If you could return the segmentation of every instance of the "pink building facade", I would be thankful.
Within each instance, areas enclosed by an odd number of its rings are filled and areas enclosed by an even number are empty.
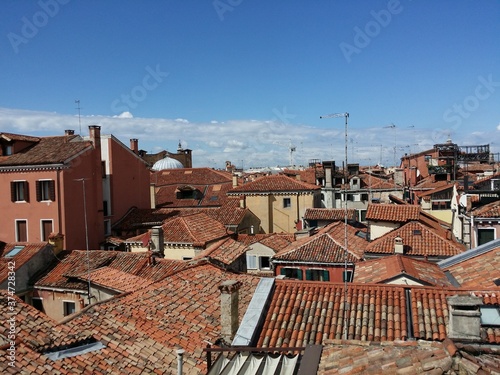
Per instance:
[[[108,227],[118,220],[128,207],[137,206],[149,208],[149,172],[146,165],[139,156],[111,137],[101,142],[100,126],[90,126],[87,140],[67,130],[65,136],[43,137],[33,137],[0,132],[0,239],[7,242],[47,242],[51,233],[63,234],[64,238],[63,249],[97,249],[104,240]],[[109,153],[108,159],[103,160],[102,154],[102,142]]]

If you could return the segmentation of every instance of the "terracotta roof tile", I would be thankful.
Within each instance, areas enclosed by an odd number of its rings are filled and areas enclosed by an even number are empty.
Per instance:
[[[406,277],[422,283],[425,285],[444,286],[451,287],[452,285],[444,273],[437,264],[423,260],[419,260],[405,256],[399,255],[393,255],[379,258],[357,263],[355,268],[354,277],[354,282],[359,283],[394,283],[394,280],[399,277]]]
[[[225,238],[211,245],[205,250],[200,253],[195,259],[208,258],[218,261],[222,265],[230,265],[234,262],[240,257],[246,253],[247,247],[246,245],[231,238]]]
[[[476,208],[471,211],[470,214],[475,216],[473,217],[477,218],[500,218],[500,200],[498,200]]]
[[[309,220],[324,220],[335,221],[344,220],[346,212],[345,209],[333,208],[309,208],[305,210],[304,219]],[[354,209],[347,209],[347,215],[349,221],[355,218],[356,210]]]
[[[277,253],[273,258],[274,261],[301,262],[330,263],[339,264],[346,262],[344,242],[339,243],[332,238],[327,232],[313,237],[304,239],[291,244],[287,247]],[[359,257],[350,251],[347,251],[347,262],[351,264],[359,261]]]
[[[0,284],[7,279],[9,270],[9,262],[15,262],[15,270],[18,270],[32,258],[46,247],[51,246],[47,243],[6,243],[0,242]],[[17,246],[24,246],[22,250],[12,257],[5,257]]]
[[[86,281],[90,280],[93,284],[121,292],[129,292],[137,290],[152,283],[154,281],[137,276],[131,274],[111,267],[103,267],[89,273],[88,275],[84,275],[79,278],[83,281]]]
[[[422,287],[364,284],[348,284],[346,294],[343,283],[333,283],[286,280],[276,280],[275,290],[257,342],[257,347],[294,347],[314,344],[323,345],[328,340],[341,339],[382,342],[412,339],[432,341],[436,340],[441,341],[447,339],[447,330],[448,318],[450,314],[446,297],[456,295],[474,295],[482,297],[485,304],[498,304],[499,299],[495,292],[478,292],[463,290],[428,287]],[[498,336],[490,330],[491,336],[487,335],[485,330],[482,337],[484,343],[494,343]]]
[[[13,166],[28,165],[51,164],[62,163],[81,152],[92,147],[92,143],[88,141],[84,141],[80,136],[76,135],[70,136],[40,137],[38,142],[34,143],[34,145],[18,153],[11,155],[6,159],[0,162],[0,166]]]
[[[294,234],[286,233],[272,233],[268,234],[256,234],[252,235],[248,234],[238,234],[237,241],[241,242],[247,246],[251,245],[258,242],[272,249],[276,252],[283,249],[291,243],[295,241],[295,237]]]
[[[322,187],[295,180],[284,175],[273,175],[261,177],[253,181],[237,187],[229,191],[228,194],[245,193],[258,193],[281,192],[315,191],[320,189]]]
[[[409,222],[401,227],[391,231],[369,243],[366,249],[366,253],[375,254],[393,254],[395,249],[394,242],[395,238],[399,237],[403,240],[404,248],[404,254],[412,256],[433,257],[439,257],[443,258],[453,256],[461,253],[465,250],[463,246],[455,242],[442,237],[434,230],[418,222]]]
[[[369,204],[367,210],[366,216],[366,220],[377,221],[382,221],[399,222],[404,223],[413,220],[419,220],[420,215],[421,207],[417,205],[406,205],[384,204]]]

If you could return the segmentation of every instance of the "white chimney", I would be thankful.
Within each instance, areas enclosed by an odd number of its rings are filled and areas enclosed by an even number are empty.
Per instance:
[[[240,208],[245,209],[246,207],[246,199],[245,195],[240,195],[240,201],[239,199],[240,204]]]
[[[400,237],[398,236],[394,238],[394,253],[397,254],[404,254],[404,248],[403,239]]]
[[[221,337],[227,342],[231,342],[238,329],[238,313],[239,293],[239,289],[241,286],[241,282],[233,280],[228,280],[223,282],[218,286],[221,293]]]
[[[238,177],[237,175],[233,175],[232,178],[232,182],[233,188],[238,187]]]
[[[450,313],[448,329],[448,337],[455,340],[474,341],[479,341],[481,338],[480,330],[481,326],[481,314],[480,307],[483,303],[482,298],[481,297],[466,295],[454,295],[447,298]]]

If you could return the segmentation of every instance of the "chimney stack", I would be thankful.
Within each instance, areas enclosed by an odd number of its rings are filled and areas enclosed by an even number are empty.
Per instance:
[[[223,281],[219,286],[219,289],[221,293],[221,336],[225,341],[230,342],[234,337],[238,328],[238,314],[239,292],[241,286],[241,282],[234,280]]]
[[[155,255],[163,258],[164,256],[164,239],[163,230],[162,226],[154,226],[151,230],[151,250]]]
[[[398,236],[394,238],[394,253],[397,254],[404,254],[404,248],[403,239],[400,237]]]
[[[240,208],[245,209],[246,207],[246,199],[245,195],[240,195],[240,199],[239,200],[240,204]]]
[[[65,130],[65,135],[68,136],[70,135],[74,135],[74,130],[68,129],[69,130]]]
[[[93,144],[95,149],[99,149],[99,151],[101,146],[100,131],[101,127],[97,125],[90,125],[89,128],[89,132],[90,138]]]
[[[155,184],[151,183],[150,186],[150,208],[152,209],[156,209],[156,197],[155,188]]]
[[[333,162],[331,161],[324,161],[323,164],[324,171],[325,177],[325,181],[324,179],[325,184],[325,188],[332,188],[333,175]]]
[[[130,149],[136,154],[138,154],[138,139],[134,138],[135,139],[130,139]]]
[[[481,297],[466,295],[455,295],[446,298],[449,306],[449,316],[448,338],[466,341],[481,341],[481,336],[480,330],[481,326],[481,314],[480,307],[483,303],[483,302]]]
[[[238,186],[238,177],[237,175],[233,175],[232,178],[232,182],[233,188],[239,187]]]

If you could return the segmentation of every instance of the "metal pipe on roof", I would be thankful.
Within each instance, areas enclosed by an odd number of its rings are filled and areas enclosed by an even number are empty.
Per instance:
[[[178,375],[182,375],[183,371],[182,366],[183,368],[183,355],[185,351],[181,348],[176,351],[177,355],[178,369],[177,373]]]
[[[413,331],[412,317],[411,310],[411,291],[409,288],[405,288],[406,306],[406,314],[407,320],[406,318],[407,324],[407,337],[408,339],[412,339],[414,338]]]

